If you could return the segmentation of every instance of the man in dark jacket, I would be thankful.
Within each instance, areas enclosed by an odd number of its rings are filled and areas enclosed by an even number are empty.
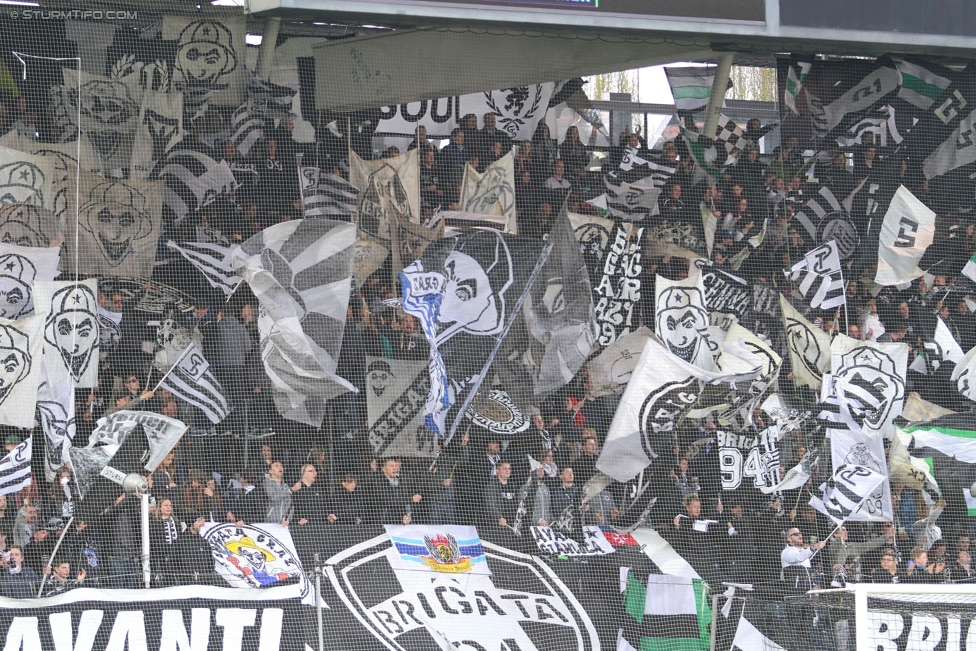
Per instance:
[[[412,494],[408,489],[406,482],[400,475],[401,460],[390,458],[385,460],[380,473],[373,483],[371,493],[372,497],[371,504],[374,522],[378,524],[411,524]]]
[[[311,463],[302,466],[301,479],[293,487],[292,505],[294,514],[292,519],[300,528],[310,525],[323,526],[326,522],[329,511],[327,491],[317,482],[317,468]]]

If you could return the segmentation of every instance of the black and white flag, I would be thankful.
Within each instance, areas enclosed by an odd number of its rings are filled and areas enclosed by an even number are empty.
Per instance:
[[[795,383],[799,386],[808,386],[816,390],[821,387],[824,373],[830,369],[830,354],[831,338],[829,334],[809,321],[789,303],[785,296],[779,293],[779,300],[785,331],[787,348]]]
[[[32,436],[28,436],[26,439],[6,454],[0,462],[0,495],[5,495],[16,492],[31,485]]]
[[[304,219],[277,224],[253,236],[231,254],[231,268],[247,281],[260,303],[261,313],[258,322],[264,366],[273,387],[276,406],[282,417],[317,426],[322,424],[327,400],[347,391],[356,391],[354,386],[336,374],[351,289],[356,235],[356,226],[349,223],[320,219]]]
[[[167,14],[163,17],[161,30],[163,40],[177,42],[172,74],[173,86],[184,93],[185,114],[192,118],[195,113],[201,113],[207,103],[224,106],[238,106],[243,102],[246,86],[244,74],[246,19],[242,16],[223,16],[218,20]]]
[[[591,283],[596,283],[593,289],[597,322],[599,329],[598,344],[606,346],[639,326],[639,303],[642,293],[642,272],[644,268],[645,242],[644,236],[647,229],[641,225],[622,221],[612,222],[598,218],[592,218],[580,224],[574,220],[574,231],[590,274]]]
[[[626,482],[637,476],[656,457],[655,446],[671,445],[677,427],[692,409],[696,410],[695,418],[703,418],[710,413],[709,407],[704,396],[708,385],[736,386],[740,383],[747,384],[758,376],[761,370],[758,365],[745,371],[707,371],[674,354],[670,348],[655,337],[649,337],[611,423],[603,449],[596,463],[597,469],[620,482]]]
[[[884,343],[859,341],[841,334],[836,336],[831,343],[831,373],[824,375],[820,401],[823,407],[820,415],[830,436],[832,464],[835,469],[845,464],[864,466],[884,476],[888,474],[884,438],[895,435],[892,420],[900,414],[904,403],[908,350],[907,345],[902,343]],[[859,520],[891,520],[893,515],[889,485],[885,483],[880,490],[873,492],[854,517]]]
[[[51,161],[45,157],[32,155],[15,149],[0,146],[0,205],[9,204],[27,204],[51,209],[52,176]]]
[[[808,300],[811,308],[827,310],[839,307],[846,303],[846,295],[840,259],[835,241],[831,240],[809,252],[787,272],[787,276],[792,282],[797,284],[801,295]]]
[[[836,468],[831,479],[820,486],[821,496],[813,495],[809,504],[828,517],[839,526],[859,510],[864,503],[887,480],[885,475],[868,467],[854,464],[842,464]]]
[[[374,457],[424,457],[433,456],[435,451],[435,435],[425,424],[425,407],[430,385],[427,361],[411,361],[377,357],[366,357],[366,392],[368,439]]]
[[[530,333],[544,348],[542,358],[533,373],[534,395],[545,395],[570,382],[585,362],[595,342],[598,333],[593,303],[593,294],[586,266],[565,208],[549,235],[553,249],[539,277],[527,296],[524,315]]]
[[[427,426],[445,440],[450,439],[486,375],[530,288],[543,267],[552,247],[534,239],[502,234],[496,231],[472,229],[430,244],[422,257],[406,267],[399,275],[403,288],[403,309],[417,318],[430,344],[430,390],[425,411]]]
[[[60,247],[50,247],[40,248],[21,246],[0,241],[0,296],[4,297],[0,305],[0,318],[15,320],[34,314],[34,305],[33,288],[35,281],[53,281],[59,273],[57,269],[59,263]]]
[[[663,187],[674,173],[676,168],[656,163],[640,157],[636,148],[628,147],[623,156],[617,170],[611,171],[608,175],[608,185],[619,183],[625,181],[647,187]]]
[[[715,358],[719,355],[719,344],[713,338],[709,331],[710,319],[706,303],[702,274],[697,270],[685,280],[673,281],[659,275],[656,278],[655,322],[657,336],[672,354],[686,362],[706,371],[712,370]]]
[[[76,432],[75,419],[75,405],[74,386],[72,382],[66,381],[56,385],[45,381],[40,384],[37,395],[37,410],[45,438],[45,477],[48,482],[56,481],[58,470],[70,461],[69,452]]]
[[[344,221],[354,221],[357,215],[359,190],[340,176],[316,167],[301,167],[301,182],[303,187],[304,209],[304,214],[306,218],[319,217]]]
[[[160,164],[159,179],[165,182],[165,190],[163,196],[163,205],[167,215],[167,221],[179,222],[190,214],[198,211],[216,200],[218,196],[230,193],[239,186],[227,161],[214,159],[208,153],[191,149],[177,148],[170,152]]]
[[[179,243],[169,240],[166,246],[178,252],[202,273],[211,286],[222,291],[225,296],[229,297],[242,281],[241,277],[235,274],[230,265],[230,248],[216,243],[194,242],[187,242]]]
[[[878,266],[874,281],[881,285],[897,285],[908,282],[923,275],[923,271],[917,266],[934,239],[936,230],[935,223],[936,213],[929,208],[904,186],[899,186],[888,206],[880,231],[878,254]]]
[[[193,343],[186,350],[179,362],[175,364],[157,385],[165,388],[179,398],[203,411],[211,422],[219,423],[229,414],[231,407],[222,387],[210,369],[210,365],[204,357],[201,350]]]
[[[291,109],[297,90],[262,80],[246,68],[241,68],[246,81],[247,100],[232,114],[230,133],[228,140],[233,143],[241,155],[246,156],[254,145],[262,136],[266,128],[274,127],[277,120],[288,120],[294,116]]]
[[[824,244],[831,240],[835,242],[840,260],[845,261],[856,253],[860,240],[858,231],[844,206],[827,186],[823,186],[815,196],[808,200],[804,206],[794,214],[795,222],[800,226],[795,230],[810,245]]]

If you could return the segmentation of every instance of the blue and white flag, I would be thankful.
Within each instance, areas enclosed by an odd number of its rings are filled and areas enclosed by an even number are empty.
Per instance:
[[[420,571],[442,574],[475,574],[490,575],[491,573],[486,561],[485,552],[476,528],[472,526],[406,525],[384,525],[395,550],[390,559],[394,569]]]
[[[534,239],[509,235],[489,230],[465,230],[460,235],[431,243],[420,259],[405,267],[399,275],[403,289],[403,309],[418,319],[430,345],[430,388],[425,409],[427,426],[442,438],[449,441],[487,373],[532,284],[546,261],[552,246]]]

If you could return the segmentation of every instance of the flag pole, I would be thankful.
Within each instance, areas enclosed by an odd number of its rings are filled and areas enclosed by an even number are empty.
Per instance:
[[[72,515],[62,531],[62,532],[56,544],[53,549],[46,565],[45,569],[51,569],[56,554],[63,541],[64,538],[74,520],[74,516]],[[44,573],[40,586],[38,594],[38,598],[42,597],[44,586],[49,575],[48,573]]]
[[[225,304],[228,303],[234,294],[244,282],[244,281],[243,277],[238,283],[232,290],[228,295],[225,300]]]
[[[304,178],[302,169],[303,152],[300,151],[295,154],[298,177],[301,206],[301,215],[303,219],[305,216],[305,208],[304,185]]]
[[[194,345],[192,342],[183,352],[177,360],[163,376],[154,388],[152,392],[155,392],[166,378],[171,374],[174,368],[176,368],[183,359],[189,352]]]

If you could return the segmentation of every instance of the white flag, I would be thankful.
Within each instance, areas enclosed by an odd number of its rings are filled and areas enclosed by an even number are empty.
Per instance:
[[[875,282],[881,285],[895,285],[907,282],[924,274],[917,266],[928,247],[932,244],[935,233],[935,213],[926,206],[903,186],[899,186],[892,199],[883,221],[880,234],[878,254],[878,267],[875,277]]]
[[[710,370],[719,351],[718,343],[713,340],[709,332],[710,319],[706,305],[705,292],[701,273],[697,271],[685,280],[673,281],[661,276],[656,276],[656,333],[659,339],[664,342],[671,353],[683,360],[704,370]]]
[[[25,440],[10,451],[0,461],[0,495],[14,493],[31,484],[32,437],[28,436]]]
[[[816,509],[828,517],[839,526],[852,517],[880,486],[885,483],[886,475],[865,466],[853,464],[843,464],[838,466],[830,480],[821,485],[821,496],[813,495],[809,503]]]
[[[808,386],[814,389],[820,389],[824,372],[830,368],[830,336],[805,318],[795,309],[784,296],[780,293],[780,305],[783,317],[791,366],[796,386]]]
[[[179,398],[203,411],[211,422],[219,423],[227,416],[230,410],[229,402],[220,383],[210,370],[210,366],[200,350],[195,344],[191,344],[177,362],[160,382],[159,386],[166,388]]]
[[[34,414],[38,389],[43,367],[43,342],[44,314],[34,316],[18,321],[0,319],[0,424],[23,428],[31,428],[34,424]]]

